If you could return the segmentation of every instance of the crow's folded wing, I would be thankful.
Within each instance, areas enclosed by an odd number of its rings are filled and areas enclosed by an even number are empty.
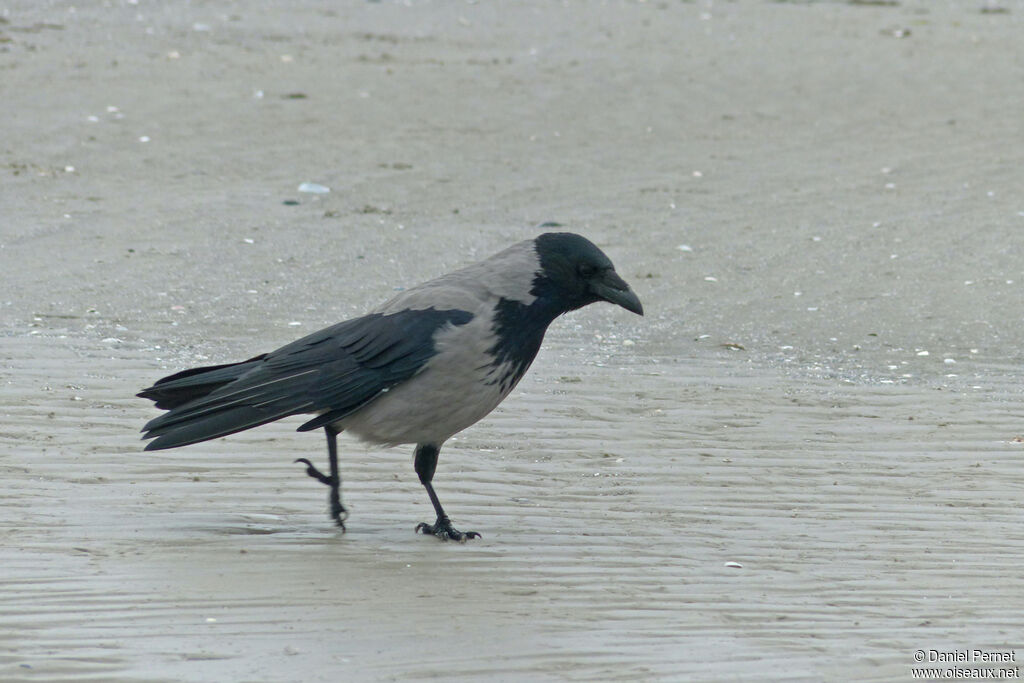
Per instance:
[[[434,338],[438,331],[451,325],[464,325],[474,317],[472,313],[456,309],[439,310],[428,308],[372,314],[329,327],[238,366],[239,377],[225,384],[206,383],[217,387],[209,393],[179,405],[144,426],[144,438],[157,438],[147,445],[147,451],[175,447],[227,435],[298,413],[321,413],[318,417],[303,425],[300,430],[314,429],[341,418],[371,401],[382,393],[416,374],[436,352]],[[203,373],[197,370],[172,376],[149,390],[181,391],[203,383]],[[212,370],[220,381],[227,366],[215,366]]]

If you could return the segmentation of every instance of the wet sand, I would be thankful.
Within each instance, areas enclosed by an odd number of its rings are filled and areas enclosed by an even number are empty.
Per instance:
[[[675,680],[744,681],[910,681],[916,649],[1024,651],[1021,362],[1024,204],[1019,6],[959,2],[877,5],[840,2],[526,3],[501,10],[484,3],[150,3],[20,2],[0,7],[0,92],[6,124],[0,146],[0,593],[0,681]],[[536,234],[540,222],[557,221],[602,245],[644,300],[647,318],[596,305],[560,320],[518,391],[492,415],[445,446],[435,484],[456,524],[484,536],[463,546],[412,534],[432,511],[411,467],[411,449],[373,450],[341,437],[348,534],[330,527],[324,492],[292,459],[325,457],[321,436],[295,433],[299,418],[182,450],[142,454],[137,429],[156,412],[133,394],[164,374],[193,365],[239,360],[365,310],[405,287]],[[331,187],[325,196],[296,192],[303,181]]]

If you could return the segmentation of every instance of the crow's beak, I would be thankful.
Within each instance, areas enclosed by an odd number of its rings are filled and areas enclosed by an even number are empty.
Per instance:
[[[622,307],[643,317],[643,307],[639,299],[626,282],[614,270],[608,270],[598,279],[590,283],[590,288],[599,299],[604,300]]]

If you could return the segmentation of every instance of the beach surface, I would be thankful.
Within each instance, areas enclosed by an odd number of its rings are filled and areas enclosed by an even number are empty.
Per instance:
[[[482,680],[905,681],[916,667],[1003,669],[1013,662],[934,662],[952,651],[1024,654],[1024,394],[1024,116],[1023,8],[1018,2],[535,2],[117,1],[102,3],[12,0],[0,5],[0,645],[0,680],[137,682]],[[180,450],[143,453],[138,429],[158,412],[134,393],[178,369],[245,359],[371,308],[405,288],[537,235],[551,221],[602,246],[645,303],[646,318],[598,304],[556,321],[532,370],[494,414],[446,443],[434,483],[456,525],[484,537],[461,545],[413,534],[433,512],[412,468],[411,448],[373,449],[343,435],[340,443],[348,533],[331,527],[324,490],[293,459],[326,460],[323,435],[295,433],[301,417]]]

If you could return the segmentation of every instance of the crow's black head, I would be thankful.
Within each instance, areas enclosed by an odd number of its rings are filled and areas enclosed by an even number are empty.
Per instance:
[[[574,233],[545,233],[534,239],[541,268],[535,279],[532,294],[553,304],[565,311],[571,311],[598,301],[608,301],[643,316],[642,304],[626,282],[617,274],[610,259],[590,241]]]

